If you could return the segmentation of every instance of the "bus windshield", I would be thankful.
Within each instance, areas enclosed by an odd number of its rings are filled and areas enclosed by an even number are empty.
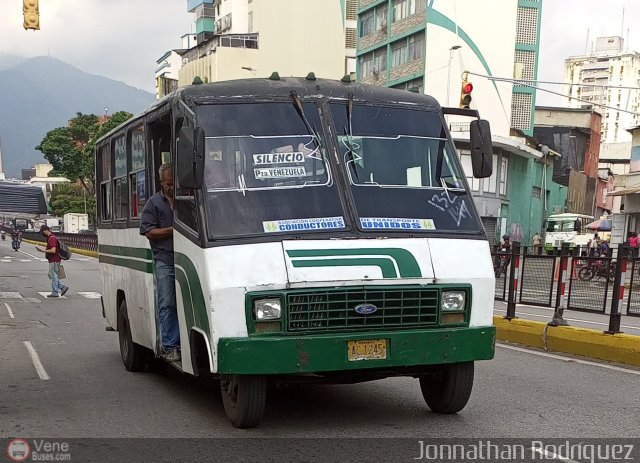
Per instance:
[[[576,219],[565,219],[563,220],[550,220],[547,228],[547,232],[572,232],[577,231],[580,229],[577,228]],[[580,224],[579,219],[578,220],[578,224]]]
[[[196,110],[199,124],[205,131],[205,174],[206,212],[209,238],[253,235],[267,233],[345,229],[345,221],[342,206],[318,132],[321,126],[317,105],[309,103],[302,105],[309,128],[291,103],[259,103],[254,104],[228,104],[199,106]]]
[[[417,231],[478,232],[482,230],[480,222],[472,206],[472,199],[467,189],[465,176],[460,168],[456,153],[447,137],[438,112],[415,110],[406,108],[354,105],[350,115],[347,104],[336,103],[331,105],[338,136],[338,147],[349,179],[362,230],[385,229],[404,231]]]

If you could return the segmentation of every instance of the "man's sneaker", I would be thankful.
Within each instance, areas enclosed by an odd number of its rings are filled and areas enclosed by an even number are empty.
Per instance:
[[[67,292],[69,288],[65,286],[61,291],[61,296],[64,296]]]
[[[174,349],[166,353],[162,354],[162,358],[170,362],[173,362],[181,360],[181,354],[179,349]]]
[[[60,297],[60,295],[53,293],[46,295],[47,298],[56,298]]]

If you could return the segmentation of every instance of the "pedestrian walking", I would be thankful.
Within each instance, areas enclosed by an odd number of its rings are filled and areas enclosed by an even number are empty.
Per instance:
[[[40,229],[41,234],[46,238],[47,242],[46,249],[36,245],[36,250],[44,252],[49,264],[49,270],[48,275],[51,280],[51,284],[52,290],[51,294],[47,295],[48,298],[56,298],[65,295],[69,289],[68,286],[62,284],[60,280],[60,267],[61,263],[60,248],[60,243],[58,239],[47,225],[42,225]]]
[[[532,241],[534,249],[534,254],[539,255],[541,255],[542,251],[542,240],[541,235],[537,232],[533,235]]]

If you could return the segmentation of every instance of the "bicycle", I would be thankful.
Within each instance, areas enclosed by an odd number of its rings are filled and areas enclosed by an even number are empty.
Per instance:
[[[602,260],[593,260],[580,267],[578,271],[578,278],[583,281],[592,281],[595,277],[598,281],[602,278],[606,279],[610,283],[614,283],[616,274],[616,262],[612,260],[610,263]]]

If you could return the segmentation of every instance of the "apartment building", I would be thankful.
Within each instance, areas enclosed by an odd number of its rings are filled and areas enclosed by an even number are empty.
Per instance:
[[[564,80],[569,86],[567,92],[569,96],[576,99],[565,98],[565,106],[572,108],[595,109],[603,114],[602,127],[602,144],[631,143],[631,135],[627,130],[640,124],[638,113],[640,109],[640,92],[636,91],[640,83],[640,53],[625,49],[625,40],[620,36],[598,37],[595,42],[595,48],[591,53],[567,58],[565,62],[565,75]],[[602,107],[598,105],[605,105],[609,107]]]
[[[313,70],[317,77],[339,79],[347,72],[355,70],[355,45],[347,42],[347,32],[355,26],[355,20],[346,18],[348,10],[353,18],[353,8],[349,9],[346,0],[256,0],[188,0],[188,9],[195,14],[197,45],[181,53],[182,63],[178,79],[178,86],[190,85],[197,75],[205,82],[210,82],[252,77],[266,77],[276,70],[282,76],[304,76]]]

